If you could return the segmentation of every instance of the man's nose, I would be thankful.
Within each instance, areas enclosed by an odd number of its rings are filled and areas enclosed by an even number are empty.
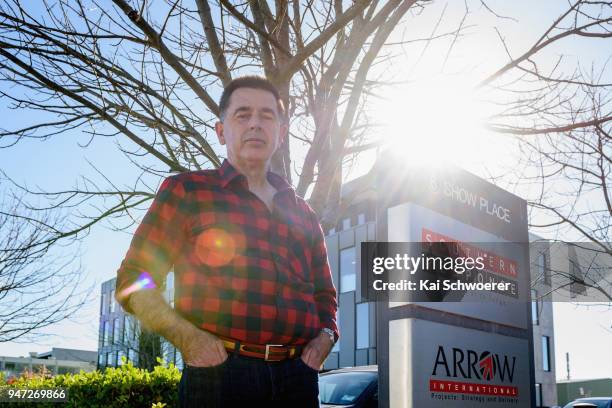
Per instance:
[[[249,126],[252,130],[253,129],[261,128],[261,118],[256,114],[252,114],[249,121]]]

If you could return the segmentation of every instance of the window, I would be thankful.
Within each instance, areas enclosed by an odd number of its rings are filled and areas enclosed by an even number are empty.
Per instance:
[[[366,220],[366,218],[364,213],[360,213],[358,216],[357,223],[358,225],[362,225],[365,224]]]
[[[120,329],[119,334],[119,342],[122,346],[126,344],[128,340],[127,336],[126,338],[125,327],[125,322],[126,324],[125,316],[121,321]]]
[[[542,388],[541,383],[536,383],[535,385],[536,403],[536,407],[542,407]]]
[[[131,339],[130,324],[129,318],[126,314],[126,316],[124,316],[122,334],[122,341],[124,344],[128,344]]]
[[[343,373],[337,373],[333,375],[321,376],[319,380],[319,393],[321,403],[333,405],[352,405],[362,395],[365,390],[376,382],[377,378],[377,374],[372,372],[345,372]]]
[[[166,288],[169,289],[173,289],[174,287],[174,272],[169,272],[166,279]]]
[[[103,346],[106,346],[110,344],[110,338],[109,340],[110,335],[110,331],[109,322],[107,321],[106,320],[103,324],[103,331],[104,335],[103,340]]]
[[[584,276],[581,269],[580,265],[574,260],[570,260],[571,268],[571,274],[570,293],[572,298],[576,297],[577,294],[584,294],[586,290],[586,286],[580,282]]]
[[[343,293],[352,291],[356,290],[356,274],[355,247],[352,247],[341,250],[340,255],[340,292]]]
[[[174,354],[175,350],[171,343],[164,341],[162,343],[162,350],[163,360],[167,363],[174,363],[175,359],[175,358]]]
[[[110,313],[116,312],[115,311],[116,302],[115,299],[115,290],[112,290],[111,293],[109,301],[110,301]]]
[[[333,228],[332,228],[328,231],[328,235],[332,235],[336,233],[336,231],[335,227]]]
[[[532,324],[534,325],[538,325],[539,323],[539,312],[537,296],[537,291],[532,289],[531,292],[531,297],[532,299],[531,304]]]
[[[549,341],[549,337],[547,336],[542,336],[542,369],[547,372],[551,371],[550,362],[550,355],[549,348],[550,346]]]
[[[136,365],[138,364],[137,360],[137,356],[135,350],[131,349],[129,349],[128,352],[128,360],[134,364],[132,365]]]
[[[113,334],[112,339],[113,343],[118,344],[121,342],[120,335],[119,337],[120,331],[119,318],[115,318],[114,320],[113,327]]]
[[[108,352],[110,353],[106,353],[106,359],[105,366],[112,366],[112,353]]]
[[[105,365],[104,358],[105,355],[103,354],[99,354],[98,357],[98,366],[102,366]]]
[[[118,353],[118,357],[117,364],[118,366],[122,366],[123,364],[123,358],[127,356],[126,355],[125,351],[121,350]]]
[[[175,365],[177,368],[182,369],[183,369],[183,362],[181,353],[177,350],[176,349]]]
[[[106,293],[102,293],[101,301],[101,305],[100,314],[102,315],[106,314],[107,309],[106,305],[107,305],[108,294]]]
[[[356,310],[357,318],[357,349],[363,349],[369,347],[369,303],[361,303],[357,305],[357,312]]]
[[[340,341],[338,340],[334,345],[331,351],[332,352],[339,352],[340,350]],[[336,320],[339,331],[342,332],[342,331],[340,328],[340,309],[338,309],[336,315]]]
[[[351,220],[350,218],[346,218],[342,220],[342,230],[347,230],[351,228]]]
[[[99,333],[99,348],[105,345],[104,340],[105,327],[105,322],[102,321],[101,320],[98,335]]]
[[[139,330],[140,330],[139,327],[138,321],[132,319],[130,320],[131,328],[132,340],[136,340],[138,336]]]
[[[543,279],[544,283],[550,285],[551,283],[550,271],[548,267],[547,269],[546,262],[546,256],[543,252],[538,254],[537,263],[537,269],[538,279]]]

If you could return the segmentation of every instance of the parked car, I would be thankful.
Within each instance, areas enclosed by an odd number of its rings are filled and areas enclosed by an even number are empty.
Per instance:
[[[331,408],[332,407],[355,408],[374,408],[378,406],[378,371],[377,366],[368,366],[354,367],[335,370],[320,374],[319,379],[319,395],[321,403],[321,407]]]
[[[571,402],[564,406],[564,408],[612,408],[612,397],[591,397],[589,398],[581,398]]]

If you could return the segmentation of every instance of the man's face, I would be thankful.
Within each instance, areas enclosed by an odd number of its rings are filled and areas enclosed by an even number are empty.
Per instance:
[[[282,124],[280,114],[277,107],[277,102],[273,94],[265,90],[250,88],[238,88],[232,92],[223,122],[218,122],[215,127],[217,135],[221,144],[227,147],[228,160],[233,163],[268,163],[273,154],[282,142],[287,129],[286,125]]]

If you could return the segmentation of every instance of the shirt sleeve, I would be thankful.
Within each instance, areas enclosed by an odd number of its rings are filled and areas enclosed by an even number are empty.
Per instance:
[[[164,180],[157,193],[150,207],[134,235],[127,253],[117,273],[116,289],[117,299],[126,312],[133,313],[128,304],[129,296],[135,291],[146,288],[163,288],[166,277],[183,244],[185,235],[185,217],[182,208],[184,204],[185,191],[182,183],[174,176]]]
[[[336,342],[339,337],[339,330],[336,319],[338,306],[337,301],[337,292],[332,280],[332,277],[327,255],[327,251],[323,232],[315,213],[312,211],[311,216],[313,227],[314,238],[313,243],[313,251],[312,268],[314,283],[314,297],[320,322],[321,322],[321,328],[328,328],[334,332]]]

